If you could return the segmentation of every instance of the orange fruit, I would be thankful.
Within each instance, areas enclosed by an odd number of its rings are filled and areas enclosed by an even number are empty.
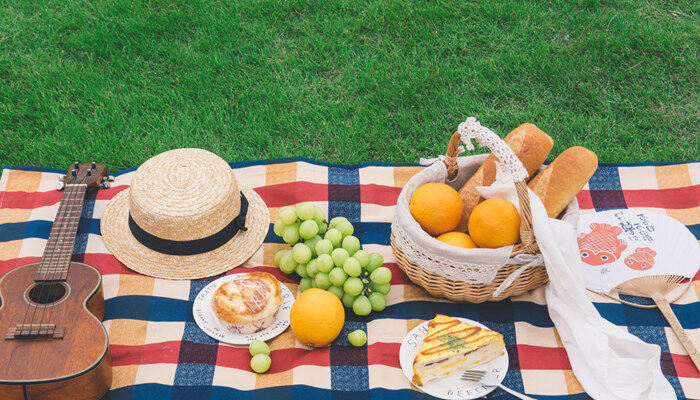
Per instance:
[[[454,231],[445,233],[435,238],[449,245],[454,246],[466,248],[477,248],[477,246],[469,235],[465,233],[461,232]]]
[[[468,231],[475,243],[480,247],[495,248],[514,244],[519,241],[520,227],[520,217],[516,208],[511,202],[503,199],[487,199],[476,206],[469,217],[468,224]]]
[[[299,295],[292,306],[290,314],[290,326],[295,337],[301,342],[311,347],[321,347],[326,346],[332,342],[340,333],[344,323],[345,317],[345,311],[343,305],[336,295],[324,290],[316,288],[310,288]]]
[[[409,209],[414,218],[427,233],[436,236],[454,230],[460,222],[462,213],[462,200],[456,190],[444,183],[427,183],[417,188],[412,195],[410,200]]]

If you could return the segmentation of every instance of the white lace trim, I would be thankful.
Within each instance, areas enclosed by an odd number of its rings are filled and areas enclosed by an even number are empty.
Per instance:
[[[465,122],[459,124],[458,129],[462,140],[468,150],[474,150],[472,139],[476,140],[480,147],[487,146],[497,158],[496,165],[497,172],[495,184],[502,184],[511,181],[516,182],[526,180],[528,176],[527,171],[519,159],[508,145],[495,133],[489,129],[483,126],[473,117],[468,117]]]

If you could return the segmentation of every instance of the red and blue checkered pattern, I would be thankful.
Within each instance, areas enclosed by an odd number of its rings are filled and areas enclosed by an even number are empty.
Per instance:
[[[250,371],[248,348],[217,343],[198,329],[192,318],[192,302],[199,290],[214,278],[191,281],[172,281],[142,276],[127,269],[106,250],[100,236],[100,217],[109,199],[128,186],[133,170],[119,172],[113,188],[89,193],[80,226],[74,259],[91,265],[102,272],[106,307],[105,325],[110,334],[110,354],[114,368],[114,382],[106,399],[253,399],[282,398],[305,399],[419,399],[430,398],[411,386],[399,368],[398,354],[401,341],[409,330],[438,313],[478,320],[504,335],[510,359],[510,370],[503,384],[541,399],[589,399],[573,375],[566,353],[547,312],[543,288],[499,303],[459,304],[437,299],[410,283],[394,262],[389,243],[390,227],[394,205],[403,184],[422,167],[414,165],[366,164],[355,166],[332,165],[299,158],[231,164],[242,184],[255,188],[270,208],[273,222],[279,207],[309,200],[328,212],[329,217],[343,215],[351,221],[366,250],[380,252],[394,276],[386,310],[361,318],[348,311],[344,331],[329,348],[308,350],[288,331],[269,342],[273,363],[269,372],[260,376]],[[602,164],[578,198],[583,212],[632,207],[663,213],[680,220],[700,239],[700,162],[653,164]],[[43,168],[7,166],[0,177],[0,273],[39,260],[61,197],[54,184],[61,171]],[[700,376],[659,311],[626,307],[602,296],[590,294],[602,316],[662,349],[662,369],[681,399],[700,399]],[[273,273],[296,294],[298,279],[284,275],[272,265],[273,254],[285,245],[272,233],[272,226],[263,246],[248,262],[228,273],[262,270]],[[700,342],[699,284],[695,280],[693,289],[672,308],[696,344]],[[355,349],[347,343],[345,334],[358,328],[368,331],[368,346]],[[487,397],[491,399],[513,398],[498,389]]]

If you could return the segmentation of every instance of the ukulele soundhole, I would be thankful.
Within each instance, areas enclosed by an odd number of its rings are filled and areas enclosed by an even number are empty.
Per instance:
[[[57,282],[47,282],[43,283],[37,283],[27,292],[27,298],[33,303],[42,305],[56,303],[64,297],[67,291],[66,287],[64,284]]]

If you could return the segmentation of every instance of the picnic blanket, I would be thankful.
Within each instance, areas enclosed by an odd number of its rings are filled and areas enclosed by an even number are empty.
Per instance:
[[[327,210],[329,217],[342,215],[349,218],[366,250],[380,252],[394,275],[386,309],[361,318],[347,311],[345,329],[330,347],[309,351],[296,341],[289,329],[270,342],[272,365],[267,374],[257,375],[250,370],[248,349],[219,343],[205,335],[194,323],[191,310],[196,293],[214,278],[191,281],[172,281],[142,276],[127,269],[107,251],[100,237],[100,217],[109,199],[128,186],[135,169],[118,172],[113,188],[89,192],[80,225],[73,258],[101,270],[106,307],[105,326],[109,334],[114,381],[105,399],[217,399],[221,398],[368,399],[392,398],[405,399],[431,398],[411,386],[399,367],[398,355],[401,341],[409,330],[438,313],[474,319],[503,334],[510,359],[509,371],[503,385],[542,399],[588,399],[571,370],[566,353],[547,313],[543,288],[502,302],[477,304],[453,303],[432,297],[411,282],[396,266],[389,242],[390,224],[396,199],[405,182],[422,167],[411,164],[366,164],[355,166],[333,165],[300,158],[233,163],[238,179],[258,192],[270,208],[273,222],[280,207],[309,200]],[[664,213],[684,223],[700,240],[700,162],[650,164],[602,164],[578,198],[582,213],[618,208],[637,208]],[[61,170],[7,165],[0,179],[0,274],[40,258],[62,195],[54,187]],[[659,310],[627,307],[605,297],[591,294],[598,310],[606,318],[648,342],[662,346],[661,367],[680,399],[700,399],[700,376]],[[248,262],[228,273],[262,270],[273,273],[296,294],[297,281],[273,267],[274,252],[286,246],[273,234],[271,226],[263,246]],[[672,308],[694,342],[700,344],[700,284],[695,277],[692,289]],[[345,335],[356,328],[368,332],[368,346],[356,348],[349,345]],[[509,399],[513,396],[496,389],[488,399]]]

